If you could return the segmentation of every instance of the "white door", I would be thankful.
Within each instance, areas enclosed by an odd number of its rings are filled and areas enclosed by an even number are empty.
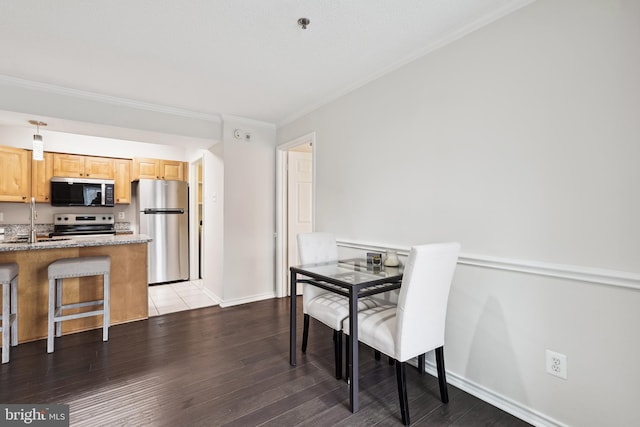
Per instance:
[[[288,238],[288,266],[300,265],[298,254],[297,239],[297,234],[309,232],[313,231],[312,184],[313,173],[312,166],[312,154],[308,152],[289,151],[287,154],[288,160],[288,183],[287,187],[288,199],[288,228],[287,232]],[[300,293],[302,287],[298,287]],[[288,285],[286,289],[291,289]]]

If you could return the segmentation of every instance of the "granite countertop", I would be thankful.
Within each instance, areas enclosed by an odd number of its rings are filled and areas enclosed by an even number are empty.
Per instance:
[[[95,236],[78,237],[80,236],[68,237],[43,238],[35,243],[20,242],[12,241],[0,241],[0,252],[30,250],[55,249],[79,247],[102,246],[121,245],[143,243],[147,243],[152,240],[149,236],[138,234],[123,234],[119,235]]]

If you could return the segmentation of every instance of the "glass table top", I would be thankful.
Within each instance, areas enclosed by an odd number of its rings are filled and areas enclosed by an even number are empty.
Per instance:
[[[323,263],[303,265],[292,267],[293,271],[303,274],[308,273],[339,281],[347,284],[356,285],[386,279],[390,281],[401,279],[403,272],[403,266],[395,267],[375,266],[371,264],[367,264],[366,259],[357,259],[353,258],[338,261]]]

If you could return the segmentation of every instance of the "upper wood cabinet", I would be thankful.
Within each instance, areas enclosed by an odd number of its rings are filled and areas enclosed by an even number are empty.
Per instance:
[[[187,175],[185,172],[185,163],[177,161],[161,160],[160,163],[160,167],[162,179],[175,180],[182,180],[184,181]]]
[[[187,166],[186,162],[159,159],[143,158],[134,158],[133,163],[133,180],[146,179],[177,180],[185,180],[188,175],[186,172]]]
[[[9,202],[29,202],[31,193],[31,152],[27,150],[10,147],[0,146],[0,201]]]
[[[54,176],[69,177],[77,177],[103,179],[114,179],[114,159],[103,157],[94,157],[70,154],[54,153],[53,160],[54,164],[53,169]]]
[[[41,202],[50,203],[50,180],[53,175],[53,153],[45,152],[44,155],[44,160],[40,161],[32,160],[31,175],[31,193],[32,197],[35,197],[36,202]]]
[[[131,167],[132,161],[128,159],[114,159],[115,179],[115,204],[131,204]]]

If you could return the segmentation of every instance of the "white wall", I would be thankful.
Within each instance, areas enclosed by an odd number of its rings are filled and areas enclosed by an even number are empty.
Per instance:
[[[203,227],[204,243],[203,264],[202,268],[205,288],[219,301],[223,301],[224,291],[224,279],[223,275],[224,267],[224,151],[224,144],[220,143],[211,148],[203,157],[203,180],[204,184],[203,193]]]
[[[640,2],[608,0],[540,0],[278,129],[278,144],[315,130],[318,143],[316,153],[316,229],[334,231],[343,242],[365,242],[402,248],[418,243],[455,240],[461,242],[465,257],[455,275],[448,311],[446,349],[447,369],[460,385],[536,423],[590,426],[640,424],[640,415],[635,409],[640,378],[640,340],[636,330],[640,320],[640,170],[637,166],[640,155],[640,48]],[[568,380],[560,380],[545,373],[545,348],[568,355]],[[589,273],[587,279],[570,280],[542,275],[553,269],[556,265],[560,276],[575,269]],[[531,263],[534,274],[505,271],[511,261],[521,270]],[[627,288],[586,282],[614,282],[625,277]]]
[[[275,126],[268,124],[232,117],[224,117],[223,126],[223,153],[215,153],[224,161],[223,238],[218,247],[223,253],[223,307],[267,298],[275,297],[274,271],[275,191]],[[238,140],[233,135],[235,128],[251,133],[251,141]],[[218,203],[223,199],[217,197]]]

